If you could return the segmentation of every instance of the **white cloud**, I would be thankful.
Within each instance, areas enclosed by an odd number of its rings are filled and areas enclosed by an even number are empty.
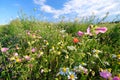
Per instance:
[[[41,11],[45,11],[45,12],[53,14],[53,17],[58,18],[59,16],[66,15],[72,15],[77,14],[74,16],[78,16],[80,17],[85,16],[89,16],[93,14],[93,12],[95,16],[96,15],[100,17],[104,15],[108,12],[111,14],[109,15],[113,15],[120,14],[120,10],[119,6],[120,4],[120,0],[108,0],[110,1],[106,0],[69,0],[62,5],[64,6],[60,9],[56,9],[52,7],[51,6],[46,4],[45,2],[50,0],[34,0],[34,3],[39,5],[41,10]]]
[[[16,3],[12,5],[18,7],[20,6],[20,4]]]

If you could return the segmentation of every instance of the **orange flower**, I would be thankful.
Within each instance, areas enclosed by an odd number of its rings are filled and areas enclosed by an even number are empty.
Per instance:
[[[78,38],[73,38],[73,42],[76,43],[80,42],[79,41]]]

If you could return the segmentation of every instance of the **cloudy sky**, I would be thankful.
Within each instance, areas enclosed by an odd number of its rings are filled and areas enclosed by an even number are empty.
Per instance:
[[[44,16],[44,17],[44,19],[49,20],[54,20],[58,19],[62,16],[66,17],[64,18],[72,19],[76,17],[81,18],[81,17],[85,17],[89,16],[94,15],[100,18],[104,17],[107,12],[109,12],[109,16],[108,20],[113,20],[116,16],[120,15],[120,9],[119,4],[120,6],[120,0],[0,0],[0,24],[4,24],[7,23],[11,20],[19,16],[21,13],[20,11],[22,10],[25,14],[29,15],[33,15],[40,19],[43,18],[43,17],[40,16]],[[36,11],[33,10],[36,9]]]

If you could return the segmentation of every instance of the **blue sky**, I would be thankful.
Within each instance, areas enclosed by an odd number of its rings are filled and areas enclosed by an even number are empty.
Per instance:
[[[115,18],[115,16],[120,15],[120,9],[119,4],[120,6],[120,0],[0,0],[0,24],[4,24],[9,23],[9,21],[16,18],[17,17],[19,17],[19,14],[21,10],[26,14],[29,16],[29,15],[33,15],[40,19],[43,18],[44,15],[44,19],[50,20],[54,20],[58,19],[62,16],[65,16],[66,19],[71,19],[75,17],[78,17],[80,19],[81,17],[85,17],[89,16],[94,15],[100,18],[104,17],[107,12],[109,12],[109,16],[108,20],[111,20]],[[36,12],[34,12],[33,8],[36,8]]]

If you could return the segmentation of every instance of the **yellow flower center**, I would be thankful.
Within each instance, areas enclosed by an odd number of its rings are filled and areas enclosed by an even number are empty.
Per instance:
[[[63,72],[66,72],[68,70],[65,68],[63,68]]]
[[[75,77],[72,73],[70,76],[70,79],[74,79]]]
[[[116,56],[118,57],[119,60],[120,58],[120,54]]]

